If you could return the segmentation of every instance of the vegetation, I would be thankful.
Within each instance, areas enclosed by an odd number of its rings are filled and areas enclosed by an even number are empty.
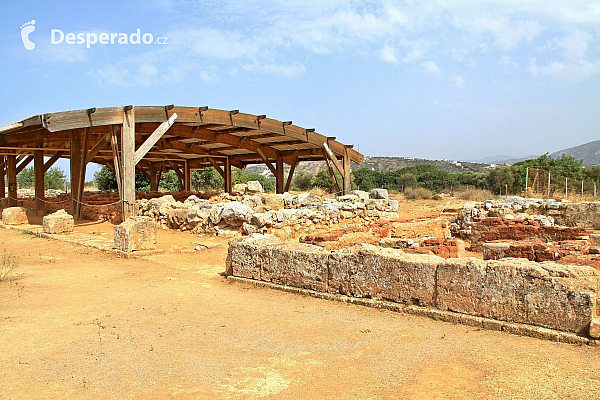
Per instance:
[[[44,175],[44,183],[45,189],[64,189],[66,177],[61,169],[55,167],[49,169]],[[33,189],[35,186],[35,173],[33,167],[28,167],[23,170],[18,174],[17,178],[18,186],[21,188],[29,188]]]
[[[435,194],[443,192],[454,193],[467,200],[475,200],[489,197],[493,194],[524,194],[527,169],[529,172],[528,188],[536,184],[539,192],[540,182],[544,183],[549,172],[552,177],[552,192],[564,193],[565,177],[569,180],[569,193],[581,191],[581,180],[590,184],[585,188],[589,194],[594,182],[600,182],[600,166],[584,168],[581,162],[570,156],[564,156],[554,159],[545,154],[539,158],[525,161],[509,166],[498,167],[485,172],[449,172],[432,165],[424,164],[406,167],[391,171],[379,171],[369,168],[358,168],[351,172],[351,188],[369,191],[374,188],[385,188],[389,190],[403,192],[407,198],[430,198]],[[317,188],[333,194],[334,186],[328,170],[324,169],[314,175],[309,172],[297,171],[291,183],[291,190],[306,191]],[[224,185],[223,177],[212,167],[204,170],[192,172],[192,190],[197,191],[220,190]],[[233,184],[244,183],[253,180],[260,181],[266,191],[275,191],[275,179],[254,173],[248,173],[244,170],[234,170],[232,178]],[[94,175],[100,190],[116,189],[116,181],[110,168],[104,167]],[[173,170],[162,175],[159,187],[165,191],[180,191],[178,178]],[[136,190],[143,191],[149,190],[149,181],[140,173],[136,178]],[[341,183],[341,178],[338,172],[334,172]]]
[[[20,258],[11,252],[6,250],[4,250],[1,256],[0,261],[0,282],[5,282],[13,280],[15,271],[19,268],[20,262]]]

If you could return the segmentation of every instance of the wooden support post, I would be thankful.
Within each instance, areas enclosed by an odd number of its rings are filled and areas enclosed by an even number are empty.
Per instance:
[[[70,171],[71,193],[71,214],[76,220],[77,216],[77,199],[79,191],[79,176],[81,168],[81,138],[80,131],[75,130],[71,130],[70,135]]]
[[[118,190],[121,202],[123,199],[122,180],[122,176],[121,172],[122,168],[121,158],[119,152],[118,139],[118,135],[115,126],[112,125],[108,127],[111,134],[111,146],[113,154],[113,161],[114,171],[117,183]],[[121,206],[122,209],[122,203]]]
[[[336,193],[336,195],[340,193],[340,190],[339,185],[332,166],[330,161],[327,157],[325,160],[334,186],[334,189]]]
[[[158,191],[158,185],[159,181],[158,176],[158,172],[156,166],[156,164],[151,162],[150,165],[150,190],[153,191]]]
[[[224,171],[212,157],[208,157],[209,160],[215,169],[221,176],[225,181],[226,178],[226,174]]]
[[[23,159],[23,161],[18,164],[16,168],[16,171],[17,175],[23,171],[31,162],[34,158],[34,156],[27,156],[27,157]]]
[[[34,150],[34,163],[35,185],[35,212],[37,216],[45,216],[45,202],[44,179],[44,161],[43,150]],[[43,145],[42,138],[38,136],[35,141],[35,147],[41,149]]]
[[[5,179],[6,169],[6,159],[3,155],[0,158],[0,198],[5,198],[6,196],[6,183]]]
[[[16,163],[16,155],[8,155],[7,158],[7,166],[8,194],[9,198],[8,203],[9,207],[17,207],[17,199],[18,193],[17,195],[18,186],[17,182]]]
[[[86,160],[88,151],[89,141],[89,128],[85,128],[84,133],[84,137],[83,146],[81,152],[79,178],[77,195],[77,199],[74,217],[77,221],[81,219],[81,213],[83,197],[85,183],[86,167],[87,163]]]
[[[225,171],[224,169],[225,177],[225,191],[230,194],[232,194],[233,190],[232,189],[233,185],[232,184],[232,175],[230,157],[228,156],[225,160]]]
[[[281,157],[277,157],[276,162],[276,193],[280,194],[284,193],[284,187],[285,183],[284,176],[284,167],[283,160]]]
[[[66,153],[66,151],[58,151],[44,163],[44,173],[48,171],[56,162],[56,161]]]
[[[130,217],[135,216],[136,210],[135,185],[135,164],[134,160],[135,156],[135,107],[129,106],[124,109],[124,114],[123,125],[121,135],[122,181],[123,217],[123,221]]]
[[[298,156],[296,153],[290,165],[290,170],[288,173],[287,181],[286,182],[284,192],[288,192],[290,187],[293,176],[295,169],[298,164]]]
[[[349,149],[347,147],[344,149],[343,166],[343,170],[344,172],[342,176],[343,189],[342,194],[345,195],[351,193],[351,169],[349,153]]]
[[[191,191],[191,169],[187,160],[186,160],[184,164],[184,190],[187,191]]]

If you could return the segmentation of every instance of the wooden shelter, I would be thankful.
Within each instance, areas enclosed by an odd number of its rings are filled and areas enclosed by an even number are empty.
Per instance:
[[[277,193],[288,191],[295,168],[300,161],[325,160],[337,191],[344,194],[350,192],[350,162],[361,163],[364,157],[347,145],[317,133],[314,129],[306,129],[293,125],[291,121],[280,121],[268,118],[264,115],[253,115],[232,111],[210,109],[206,107],[178,107],[170,106],[133,106],[86,109],[37,115],[0,128],[0,196],[5,197],[5,174],[8,179],[8,205],[16,205],[17,193],[17,176],[33,159],[35,172],[36,214],[45,214],[44,173],[60,158],[70,158],[71,208],[74,217],[80,215],[86,166],[89,162],[107,165],[115,172],[125,219],[135,213],[135,173],[140,171],[151,181],[151,190],[157,190],[161,173],[172,169],[176,172],[185,191],[191,189],[191,170],[213,166],[225,180],[225,191],[232,192],[231,166],[243,169],[246,165],[264,163],[275,176]],[[289,172],[285,178],[285,165],[289,165]],[[334,171],[338,172],[342,179],[336,179]]]

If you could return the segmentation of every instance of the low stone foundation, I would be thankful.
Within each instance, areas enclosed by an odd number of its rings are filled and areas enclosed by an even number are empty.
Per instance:
[[[598,333],[594,327],[598,325],[597,299],[600,288],[600,272],[591,267],[559,265],[551,262],[537,263],[521,259],[481,260],[471,258],[449,259],[428,255],[411,255],[397,249],[382,248],[365,244],[330,252],[314,245],[282,242],[274,236],[253,234],[246,238],[235,238],[230,241],[227,263],[227,275],[358,298],[368,298],[408,305],[412,305],[512,323],[525,324],[588,336],[592,333],[597,339]]]

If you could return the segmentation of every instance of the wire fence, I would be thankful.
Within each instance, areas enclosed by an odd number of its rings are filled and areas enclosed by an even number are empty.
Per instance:
[[[600,185],[596,182],[571,178],[552,173],[544,169],[534,168],[527,168],[525,174],[525,195],[529,197],[554,198],[565,199],[585,199],[596,200]]]

